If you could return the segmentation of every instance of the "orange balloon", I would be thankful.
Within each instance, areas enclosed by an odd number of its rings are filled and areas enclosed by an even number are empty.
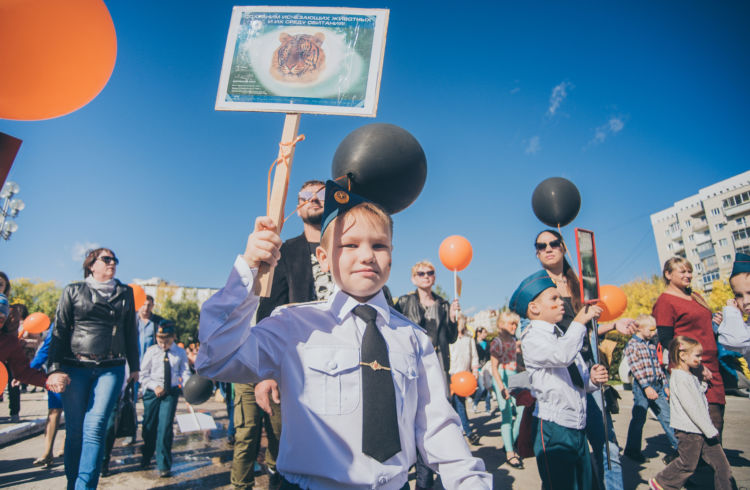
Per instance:
[[[31,314],[24,320],[23,325],[23,329],[27,332],[31,334],[39,334],[45,331],[49,328],[51,322],[49,317],[45,314],[40,312],[36,312]]]
[[[8,372],[6,367],[4,363],[0,362],[0,386],[4,390],[7,385],[8,381]]]
[[[142,287],[138,285],[133,283],[134,284],[129,284],[133,291],[135,308],[136,311],[139,310],[146,300],[146,295],[145,291]]]
[[[2,71],[0,78],[0,118],[20,120],[44,120],[68,114],[84,106],[101,92],[113,72],[117,51],[116,33],[111,16],[102,0],[0,0],[0,64]]]
[[[477,380],[471,373],[467,371],[455,373],[451,378],[451,392],[463,397],[471,396],[477,390]]]
[[[600,296],[598,304],[603,310],[602,314],[600,315],[599,320],[605,322],[614,320],[621,316],[627,307],[627,297],[623,291],[618,287],[613,285],[602,285],[600,288]]]
[[[466,268],[471,261],[473,253],[470,242],[462,236],[456,235],[452,235],[443,240],[439,248],[439,256],[441,261],[446,268],[453,271],[460,271]]]

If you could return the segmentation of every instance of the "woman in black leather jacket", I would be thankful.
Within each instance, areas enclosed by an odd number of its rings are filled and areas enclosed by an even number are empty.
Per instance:
[[[66,423],[66,436],[64,458],[68,489],[96,488],[100,472],[106,424],[115,406],[124,381],[126,361],[131,373],[129,378],[137,381],[139,368],[138,334],[132,289],[114,278],[118,259],[110,249],[101,248],[88,252],[83,264],[85,281],[66,285],[58,305],[49,354],[49,383],[68,385],[62,396]]]

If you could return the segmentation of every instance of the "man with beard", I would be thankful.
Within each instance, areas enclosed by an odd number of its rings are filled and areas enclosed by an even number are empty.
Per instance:
[[[322,272],[315,253],[320,241],[325,189],[325,184],[317,179],[303,183],[298,196],[298,213],[303,222],[303,233],[284,242],[280,249],[281,257],[274,271],[270,296],[260,300],[256,316],[257,322],[270,315],[277,306],[295,303],[327,299],[334,286],[330,273]],[[261,427],[265,427],[268,440],[268,452],[266,460],[270,475],[270,488],[275,488],[280,482],[279,474],[275,470],[275,462],[278,452],[281,423],[278,390],[275,381],[269,380],[256,384],[235,384],[236,404],[241,406],[242,410],[235,410],[234,419],[236,430],[231,482],[236,489],[253,488],[254,480],[253,467],[260,447]]]

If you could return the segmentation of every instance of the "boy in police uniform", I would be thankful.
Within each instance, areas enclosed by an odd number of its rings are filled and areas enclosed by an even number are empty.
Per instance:
[[[142,435],[144,442],[141,464],[142,469],[148,467],[155,453],[160,477],[169,477],[171,473],[173,432],[173,426],[178,398],[182,392],[181,388],[191,375],[187,356],[185,350],[175,344],[175,324],[170,320],[162,320],[158,327],[156,335],[156,344],[149,347],[143,357],[140,374],[144,408],[142,430]]]
[[[578,313],[564,334],[555,324],[563,318],[564,304],[556,287],[546,271],[541,270],[525,279],[511,297],[510,309],[531,321],[522,334],[521,345],[524,362],[529,375],[532,393],[537,400],[533,415],[537,417],[534,447],[538,469],[544,489],[592,489],[592,469],[585,432],[586,420],[586,392],[595,391],[608,380],[607,370],[600,364],[593,365],[590,373],[580,353],[586,333],[585,324],[599,315],[602,310],[597,306],[587,306]]]
[[[279,257],[280,238],[270,217],[259,217],[249,238],[244,255],[238,256],[225,287],[203,304],[199,333],[201,345],[196,364],[199,373],[212,379],[244,383],[271,378],[279,382],[283,427],[277,468],[283,478],[282,488],[323,489],[365,488],[408,489],[408,472],[419,450],[425,462],[440,473],[446,489],[491,489],[492,481],[481,460],[472,457],[463,438],[458,418],[444,396],[444,376],[427,333],[391,308],[382,291],[391,271],[392,221],[382,208],[328,181],[326,191],[321,243],[315,253],[323,270],[331,272],[336,288],[326,301],[280,307],[255,327],[250,326],[259,300],[253,290],[258,267],[262,261],[274,265]]]

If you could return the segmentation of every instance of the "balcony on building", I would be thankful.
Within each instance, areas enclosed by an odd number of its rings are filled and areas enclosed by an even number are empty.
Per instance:
[[[705,216],[703,216],[699,219],[697,219],[692,222],[693,224],[693,231],[695,232],[699,232],[708,229],[709,226],[708,221]]]
[[[727,218],[741,214],[746,213],[750,211],[750,201],[738,205],[730,207],[724,207],[724,213]]]

